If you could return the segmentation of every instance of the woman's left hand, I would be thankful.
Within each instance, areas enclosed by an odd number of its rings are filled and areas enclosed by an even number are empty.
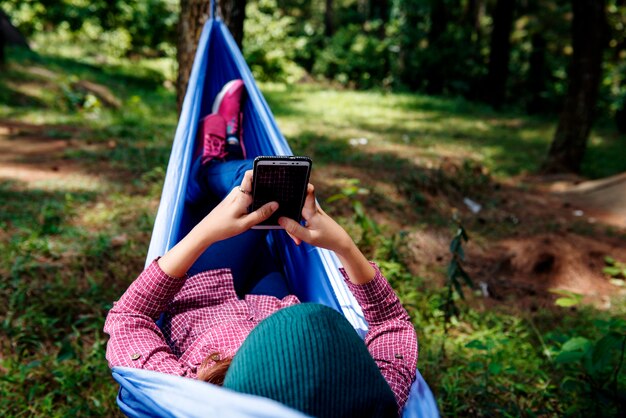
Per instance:
[[[278,202],[270,202],[253,212],[248,213],[248,208],[253,202],[251,193],[252,187],[252,170],[248,170],[245,174],[242,183],[240,187],[235,187],[201,222],[202,227],[206,232],[210,241],[214,242],[226,239],[246,231],[254,226],[270,217],[278,207]]]

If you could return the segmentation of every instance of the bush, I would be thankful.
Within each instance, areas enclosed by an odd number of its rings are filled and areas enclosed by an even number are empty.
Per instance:
[[[276,3],[276,0],[261,0],[257,2],[249,2],[246,11],[245,34],[243,44],[243,52],[252,71],[257,79],[265,81],[283,81],[292,82],[301,77],[302,71],[293,61],[296,50],[302,47],[303,40],[289,35],[295,19],[282,14]]]
[[[388,76],[389,70],[389,39],[380,37],[380,22],[366,22],[366,25],[351,24],[341,28],[331,37],[326,46],[319,54],[313,68],[313,72],[338,81],[345,85],[352,84],[359,88],[369,88],[381,85]]]

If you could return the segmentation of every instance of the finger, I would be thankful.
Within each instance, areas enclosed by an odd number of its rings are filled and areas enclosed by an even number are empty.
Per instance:
[[[242,189],[246,191],[251,193],[252,192],[252,188],[253,182],[252,183],[253,177],[253,171],[251,170],[247,170],[244,175],[241,185]]]
[[[285,230],[290,236],[294,236],[302,241],[309,242],[311,238],[311,235],[309,230],[301,226],[299,223],[292,219],[285,217],[280,217],[278,221],[279,225],[285,229]]]
[[[287,233],[292,240],[293,240],[295,244],[299,246],[301,244],[302,240],[296,237],[288,232]]]
[[[258,209],[247,215],[245,218],[246,223],[249,228],[267,219],[275,212],[278,207],[278,202],[269,202]]]
[[[302,214],[305,219],[309,218],[315,213],[316,209],[316,203],[314,191],[314,187],[310,182],[307,187],[307,193],[304,206],[303,207]]]

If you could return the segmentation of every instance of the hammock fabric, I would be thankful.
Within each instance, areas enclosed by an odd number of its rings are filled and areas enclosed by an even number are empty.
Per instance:
[[[273,116],[232,36],[221,20],[211,18],[206,23],[201,35],[170,157],[163,190],[145,265],[175,245],[206,213],[197,213],[198,208],[185,205],[185,193],[192,161],[201,144],[195,143],[198,120],[209,113],[213,99],[226,82],[238,78],[244,81],[247,91],[243,123],[248,159],[258,155],[292,155],[291,149],[278,129]],[[301,413],[268,399],[242,394],[195,380],[139,369],[115,367],[112,374],[121,386],[117,400],[119,407],[126,415],[134,417],[158,416],[169,417],[221,416],[236,417],[302,417]],[[282,260],[289,287],[300,300],[325,304],[343,313],[362,337],[367,331],[367,326],[360,307],[345,285],[338,270],[340,264],[334,253],[304,244],[297,246],[280,230],[268,233],[268,243],[273,252]],[[438,417],[438,408],[430,390],[418,371],[403,413],[403,417]]]

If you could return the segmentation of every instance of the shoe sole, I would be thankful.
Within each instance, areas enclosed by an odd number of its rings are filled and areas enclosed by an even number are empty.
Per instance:
[[[214,101],[212,108],[212,113],[217,113],[220,105],[224,98],[226,94],[229,90],[232,85],[241,80],[235,79],[234,79],[225,84],[221,91],[218,94]]]

